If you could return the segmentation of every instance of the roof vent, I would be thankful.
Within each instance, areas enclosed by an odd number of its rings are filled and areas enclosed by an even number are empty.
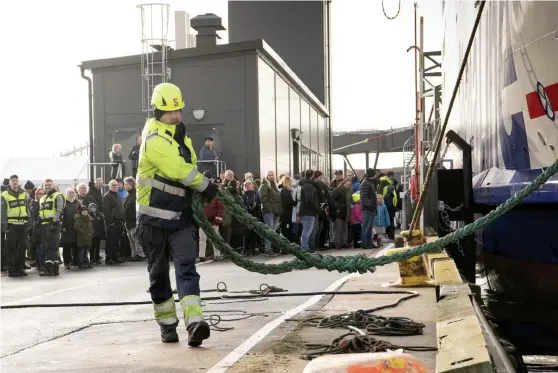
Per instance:
[[[192,19],[190,23],[191,27],[197,31],[196,42],[196,47],[206,47],[213,46],[217,45],[217,39],[221,39],[217,32],[225,29],[222,24],[222,18],[212,13],[205,13],[207,14],[197,16]]]

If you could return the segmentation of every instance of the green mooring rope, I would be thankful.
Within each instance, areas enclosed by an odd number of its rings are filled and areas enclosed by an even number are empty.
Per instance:
[[[251,215],[225,191],[219,190],[218,198],[224,205],[227,210],[250,229],[262,237],[268,239],[280,249],[289,254],[293,255],[296,259],[275,264],[256,263],[243,256],[227,245],[220,235],[212,229],[210,224],[203,214],[203,199],[199,193],[195,193],[193,203],[194,217],[197,223],[204,231],[208,238],[215,246],[219,250],[235,264],[250,271],[265,274],[278,274],[311,268],[324,269],[331,271],[358,273],[374,272],[376,266],[380,266],[422,255],[423,253],[436,251],[489,225],[501,216],[523,202],[525,198],[545,184],[558,170],[558,160],[557,160],[531,183],[518,193],[489,213],[476,221],[435,241],[421,245],[403,252],[388,256],[368,257],[364,254],[351,256],[333,256],[307,252],[295,244],[291,243],[284,237],[278,234]]]

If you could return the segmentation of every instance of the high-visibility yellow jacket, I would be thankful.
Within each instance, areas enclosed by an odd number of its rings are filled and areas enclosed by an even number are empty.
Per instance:
[[[21,188],[16,192],[10,189],[4,191],[1,195],[4,201],[2,201],[3,205],[2,214],[6,214],[2,218],[3,222],[7,217],[7,223],[12,224],[22,225],[28,221],[28,216],[27,193]]]
[[[384,197],[384,201],[385,203],[385,198],[388,191],[388,189],[393,189],[393,207],[397,207],[398,198],[397,193],[394,187],[393,182],[389,177],[385,176],[384,176],[379,179],[379,191],[382,195]],[[392,188],[388,187],[392,186]]]
[[[65,199],[64,195],[58,192],[54,191],[51,193],[47,193],[40,198],[39,203],[40,208],[39,213],[39,217],[41,221],[41,224],[50,224],[56,217],[59,222],[62,216],[65,205]],[[63,199],[58,199],[59,195]]]
[[[210,181],[197,170],[197,157],[192,145],[191,139],[186,135],[185,127],[182,123],[177,125],[168,125],[153,119],[148,119],[142,133],[142,143],[140,151],[137,174],[137,193],[136,208],[138,215],[138,222],[168,229],[179,229],[185,227],[192,217],[191,206],[192,190],[204,191]]]

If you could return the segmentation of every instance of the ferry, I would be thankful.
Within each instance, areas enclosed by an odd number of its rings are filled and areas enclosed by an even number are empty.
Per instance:
[[[472,147],[474,207],[479,216],[485,214],[507,200],[530,183],[558,158],[558,32],[558,1],[488,1],[485,5],[456,101],[448,125],[448,130],[453,130]],[[544,186],[527,198],[522,206],[518,207],[478,234],[476,238],[478,252],[483,263],[491,297],[488,303],[490,310],[497,317],[500,331],[525,353],[558,350],[558,283],[558,176],[554,175]],[[449,103],[479,8],[479,1],[443,1],[444,36],[442,51],[442,103]],[[458,169],[463,160],[461,152],[452,146],[444,157],[452,160]]]

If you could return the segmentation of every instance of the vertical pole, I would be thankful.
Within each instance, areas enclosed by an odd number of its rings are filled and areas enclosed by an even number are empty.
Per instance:
[[[419,84],[419,101],[420,115],[418,137],[418,146],[419,146],[417,155],[419,156],[419,191],[422,193],[424,181],[424,152],[423,145],[425,116],[424,115],[424,49],[424,17],[420,16],[420,39],[419,62],[420,75]],[[421,213],[419,229],[424,230],[424,214]]]
[[[369,154],[370,154],[369,152],[365,152],[365,169],[366,171],[369,167],[370,160],[369,159]]]
[[[419,103],[418,80],[418,71],[417,50],[418,49],[414,48],[414,64],[415,80],[414,84],[415,106],[415,169],[415,174],[418,173],[419,167],[419,159],[418,155],[419,149],[419,140],[418,136],[419,128]],[[414,4],[414,46],[416,47],[418,43],[417,36],[417,10],[418,4],[416,1]],[[418,184],[418,177],[415,182]]]

